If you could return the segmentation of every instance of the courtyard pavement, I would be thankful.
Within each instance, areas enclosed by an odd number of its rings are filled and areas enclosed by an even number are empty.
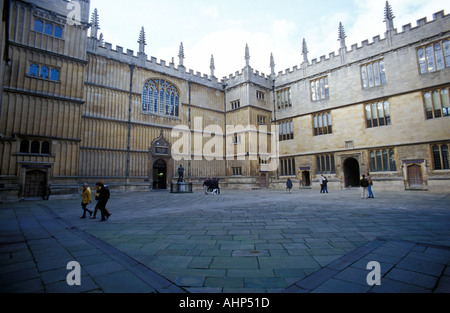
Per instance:
[[[291,192],[270,190],[223,190],[221,195],[206,195],[201,190],[190,194],[171,194],[165,191],[149,192],[112,193],[108,206],[112,214],[108,221],[102,223],[97,219],[81,219],[80,198],[58,199],[50,197],[49,201],[0,202],[0,293],[74,293],[93,292],[116,293],[380,293],[450,293],[450,194],[407,191],[400,192],[378,191],[374,188],[375,199],[360,199],[360,190],[332,190],[327,194],[320,194],[317,190],[297,189]],[[69,286],[66,279],[71,269],[66,266],[71,261],[79,262],[81,269],[81,285]],[[380,275],[376,276],[376,267],[367,266],[372,260],[379,263]],[[378,276],[380,285],[374,284]]]

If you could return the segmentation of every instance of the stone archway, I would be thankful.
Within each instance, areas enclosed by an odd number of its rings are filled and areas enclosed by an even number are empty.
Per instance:
[[[169,141],[164,138],[164,133],[162,129],[159,137],[152,141],[149,151],[148,175],[151,182],[152,188],[158,190],[163,190],[167,189],[171,182],[173,178],[174,166],[174,162],[171,153],[171,145]]]
[[[360,168],[359,163],[355,158],[351,157],[350,157],[345,160],[343,164],[344,168],[345,187],[357,187],[359,186],[360,176]]]

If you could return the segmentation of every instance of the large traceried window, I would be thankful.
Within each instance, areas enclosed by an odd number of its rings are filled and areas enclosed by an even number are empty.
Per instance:
[[[142,111],[145,113],[152,113],[160,115],[172,116],[179,117],[180,96],[177,88],[171,83],[167,81],[160,79],[152,79],[147,81],[144,85],[142,95]]]

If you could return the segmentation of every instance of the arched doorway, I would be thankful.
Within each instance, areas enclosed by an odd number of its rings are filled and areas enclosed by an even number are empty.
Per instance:
[[[354,158],[349,158],[344,161],[345,188],[346,187],[357,187],[359,186],[360,176],[360,169],[358,161]]]
[[[153,167],[153,189],[167,189],[167,167],[166,162],[160,159],[159,159],[154,162]]]

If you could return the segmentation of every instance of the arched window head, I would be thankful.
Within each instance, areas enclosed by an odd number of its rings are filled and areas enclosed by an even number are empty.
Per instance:
[[[55,81],[59,81],[59,70],[57,69],[53,69],[51,70],[50,79]]]
[[[34,23],[34,31],[41,32],[43,32],[43,22],[40,20],[35,20]]]
[[[22,140],[20,144],[20,153],[29,153],[29,141],[27,140]]]
[[[39,75],[39,66],[35,64],[31,64],[29,70],[29,75],[34,77],[38,77]]]
[[[31,144],[31,150],[30,152],[34,154],[36,154],[40,153],[40,143],[37,141],[33,141]]]

